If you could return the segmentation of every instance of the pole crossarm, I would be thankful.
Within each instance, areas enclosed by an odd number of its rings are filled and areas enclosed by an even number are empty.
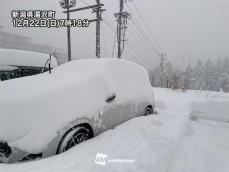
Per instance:
[[[95,22],[96,22],[100,19],[93,19],[89,20],[90,23]]]
[[[106,10],[101,8],[105,5],[101,3],[100,4],[100,0],[96,0],[97,5],[88,5],[88,6],[75,9],[69,9],[69,6],[67,6],[67,10],[65,11],[63,11],[63,13],[67,13],[67,18],[69,21],[70,17],[69,17],[71,12],[76,12],[85,10],[92,9],[92,13],[96,13],[96,19],[92,19],[88,21],[91,23],[92,22],[96,22],[96,57],[99,58],[100,58],[100,53],[101,49],[100,42],[100,27],[102,19],[102,12],[103,12]],[[70,31],[70,27],[67,28],[68,34],[68,58],[70,62],[71,60],[71,48]],[[65,0],[67,1],[67,4],[69,4],[69,0]]]
[[[104,6],[104,4],[100,4],[96,5],[93,5],[85,7],[74,9],[69,10],[70,13],[71,12],[75,12],[84,10],[96,8]],[[63,13],[67,13],[68,11],[63,11]]]

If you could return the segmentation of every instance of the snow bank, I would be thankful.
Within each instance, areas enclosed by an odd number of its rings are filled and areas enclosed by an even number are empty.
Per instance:
[[[196,119],[204,119],[218,121],[225,122],[229,122],[229,101],[204,101],[206,102],[200,101],[196,101],[191,104],[191,107],[190,118],[195,120]]]
[[[0,66],[20,66],[39,67],[44,67],[44,66],[46,62],[49,58],[49,55],[35,52],[26,51],[18,50],[4,49],[0,49]],[[51,59],[51,67],[53,68],[57,66],[57,62],[55,58],[53,56]]]
[[[229,149],[228,145],[229,139],[229,124],[224,122],[228,119],[228,106],[229,94],[225,93],[202,91],[194,91],[180,92],[162,89],[155,89],[155,97],[160,99],[156,103],[160,109],[158,110],[160,114],[167,114],[167,118],[177,119],[177,129],[169,132],[178,132],[174,149],[173,157],[169,167],[168,172],[213,172],[217,171],[224,172],[229,172]],[[189,120],[189,114],[192,114],[193,110],[197,110],[202,113],[198,116],[200,119],[196,121]]]
[[[227,123],[219,122],[210,120],[203,120],[201,119],[197,121],[188,121],[189,128],[185,132],[185,136],[181,139],[179,148],[176,154],[176,158],[173,162],[169,172],[216,172],[216,171],[223,172],[229,172],[229,148],[228,144],[229,138],[229,124]]]
[[[171,131],[175,130],[175,124],[173,124],[167,120],[160,120],[153,116],[146,117],[142,117],[133,119],[114,129],[106,132],[97,137],[77,146],[70,150],[60,155],[46,159],[20,164],[9,165],[1,164],[0,169],[1,172],[45,172],[51,171],[60,172],[69,172],[82,171],[87,172],[94,171],[92,172],[111,171],[123,171],[140,172],[138,171],[148,172],[152,171],[152,169],[158,172],[167,172],[172,158],[176,136],[171,134]],[[107,155],[105,167],[95,163],[97,153]],[[130,160],[130,162],[119,162],[124,160]],[[120,160],[117,162],[112,162],[112,160]],[[167,136],[169,132],[171,136]]]
[[[137,118],[133,119],[86,142],[81,144],[66,152],[57,156],[37,161],[19,164],[0,164],[0,172],[48,172],[52,171],[61,172],[73,172],[77,171],[90,172],[88,171],[98,172],[115,171],[124,172],[128,171],[133,172],[150,172],[154,171],[159,172],[217,172],[228,172],[229,152],[228,144],[229,140],[228,124],[226,123],[205,120],[191,121],[188,117],[190,107],[189,105],[192,101],[213,99],[206,92],[198,93],[194,91],[189,91],[185,93],[181,92],[175,92],[170,90],[154,88],[155,93],[158,115]],[[99,165],[95,163],[97,153],[107,155],[105,166]],[[135,160],[130,163],[112,163],[107,161],[113,159],[122,159]],[[225,94],[212,93],[213,97],[228,100],[229,96]]]

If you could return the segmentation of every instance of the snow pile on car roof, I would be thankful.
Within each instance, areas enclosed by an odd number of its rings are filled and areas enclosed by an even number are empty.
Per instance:
[[[0,66],[12,66],[31,67],[44,67],[44,66],[46,62],[49,58],[49,55],[47,54],[39,53],[35,52],[18,50],[6,49],[0,49]],[[51,59],[51,67],[53,68],[57,66],[57,62],[54,56]]]
[[[59,131],[78,118],[93,117],[96,122],[95,125],[102,128],[98,112],[103,110],[107,105],[106,100],[108,96],[114,93],[118,94],[115,103],[127,103],[124,101],[140,101],[144,98],[153,99],[153,93],[146,70],[142,67],[133,63],[124,60],[110,59],[91,59],[89,60],[79,60],[70,62],[52,70],[52,74],[46,73],[7,81],[0,84],[0,139],[8,141],[10,146],[15,147],[28,152],[34,153],[39,153],[46,148],[51,140],[56,137]],[[134,77],[124,80],[120,79],[122,75],[127,75],[130,68],[133,73],[129,71],[129,75]],[[130,89],[132,94],[127,94],[123,89]],[[115,68],[109,73],[108,73],[110,67]],[[121,65],[124,70],[119,70]]]

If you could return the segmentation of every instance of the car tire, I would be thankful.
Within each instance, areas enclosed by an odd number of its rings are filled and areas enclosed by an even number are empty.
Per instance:
[[[75,127],[74,127],[67,132],[63,137],[60,142],[57,150],[57,154],[63,153],[64,152],[70,149],[76,145],[81,143],[93,137],[93,135],[91,129],[88,127],[83,125],[79,125]]]
[[[150,106],[149,106],[145,108],[144,112],[144,116],[148,116],[149,115],[154,113],[152,112],[154,112],[152,107]]]

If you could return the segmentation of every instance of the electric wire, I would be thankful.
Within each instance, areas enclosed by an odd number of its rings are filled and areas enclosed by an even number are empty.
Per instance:
[[[132,46],[128,44],[127,43],[127,47],[128,47],[134,52],[136,53],[134,54],[138,56],[134,58],[136,59],[136,58],[142,61],[143,63],[144,61],[144,65],[147,66],[149,67],[147,68],[149,68],[153,67],[151,66],[149,60],[148,62],[145,58],[141,58],[143,53],[141,51],[141,53],[136,50],[137,49]],[[108,31],[111,36],[111,33],[114,33],[115,31],[105,23],[105,26],[108,26],[106,28],[110,30]],[[127,48],[126,51],[130,52],[132,51],[129,51]],[[133,56],[132,56],[130,57],[135,57]]]
[[[102,33],[103,39],[104,49],[105,57],[107,57],[107,51],[105,37],[104,31],[102,28]],[[103,28],[103,24],[102,27]]]
[[[143,61],[144,61],[145,65],[149,65],[149,62],[148,62],[142,58],[140,58],[141,56],[141,54],[146,54],[144,53],[139,54],[139,53],[135,48],[134,49],[132,45],[127,44],[127,46],[131,49],[132,49],[133,52],[132,52],[127,49],[127,51],[132,53],[135,52],[135,54],[138,54],[138,58],[137,59],[139,59]],[[104,25],[108,27],[107,28],[114,32],[115,34],[116,35],[117,35],[116,32],[109,23],[110,22],[104,21],[102,21],[106,24]],[[114,54],[114,53],[116,38],[116,36],[115,37],[114,42],[112,50],[112,58]],[[80,0],[81,2],[88,6],[90,5],[83,0]],[[107,16],[109,19],[109,16],[104,13],[106,17]],[[104,38],[104,47],[105,45],[105,36]],[[105,57],[106,55],[106,50],[105,51]],[[134,57],[136,59],[136,57],[135,56],[131,56]],[[137,34],[138,36],[140,35],[138,34]],[[144,44],[139,44],[142,45]],[[103,26],[102,28],[104,28]],[[134,35],[133,33],[132,35]],[[106,49],[106,47],[104,48]],[[132,14],[133,16],[133,13]],[[103,34],[104,36],[104,33]],[[147,38],[148,40],[148,37]]]
[[[152,49],[148,49],[146,45],[145,47],[144,45],[145,44],[144,39],[140,45],[138,42],[134,44],[137,44],[139,48],[140,47],[145,49],[146,50],[141,52],[145,52],[142,54],[145,54],[146,51],[147,53],[146,57],[147,56],[150,58],[152,58],[152,54],[150,50]],[[109,23],[110,22],[105,19],[107,18],[104,18],[104,21],[108,26],[112,31],[113,29],[113,33],[114,31],[116,34],[116,32]],[[130,35],[136,38],[140,41],[135,35],[132,31],[131,33],[131,30],[129,30],[130,32],[128,33],[132,34]]]
[[[145,27],[147,32],[148,32],[151,37],[151,38],[162,52],[164,52],[164,51],[161,47],[156,39],[154,39],[152,33],[149,28],[146,21],[145,20],[140,11],[137,7],[137,6],[134,1],[131,2],[133,3],[135,10],[136,8],[137,13],[141,19]]]
[[[161,53],[160,52],[155,46],[153,42],[150,38],[150,36],[146,33],[141,24],[139,24],[138,20],[130,6],[129,6],[127,2],[125,2],[126,5],[130,12],[133,17],[133,20],[131,20],[133,24],[141,35],[142,35],[145,40],[148,41],[149,45],[151,45],[151,47],[155,52],[157,55]]]

